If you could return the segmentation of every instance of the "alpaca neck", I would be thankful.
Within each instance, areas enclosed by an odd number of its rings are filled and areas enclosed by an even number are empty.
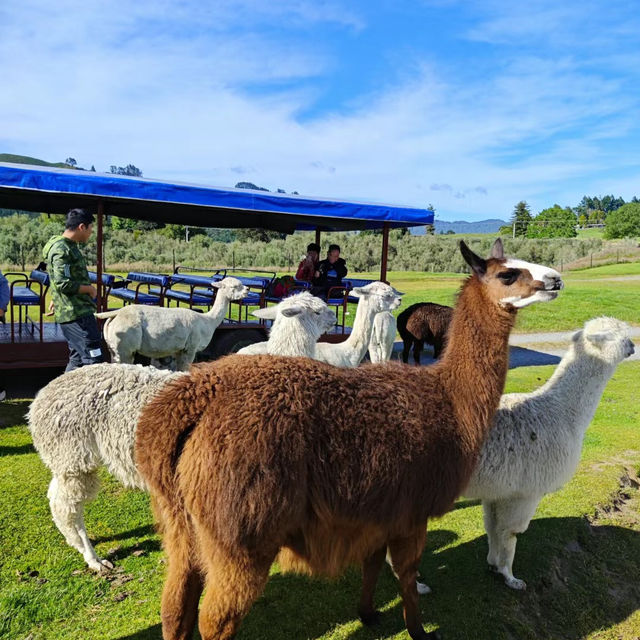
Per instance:
[[[576,345],[572,343],[569,349],[549,380],[534,393],[535,402],[543,412],[546,407],[553,412],[556,424],[561,424],[563,429],[575,430],[576,434],[583,434],[592,420],[606,385],[615,371],[615,366],[589,354],[576,352]]]
[[[222,322],[228,310],[230,301],[228,297],[222,294],[218,290],[213,306],[207,313],[203,314],[209,321],[215,330]]]
[[[295,321],[280,324],[277,318],[272,327],[267,344],[267,353],[276,355],[291,356],[305,356],[312,357],[315,352],[315,346],[317,337],[299,322]]]
[[[374,308],[368,303],[367,298],[361,298],[357,307],[352,331],[347,340],[336,346],[349,356],[352,366],[357,366],[362,360],[367,352],[373,329],[373,324],[376,314]]]
[[[502,393],[508,368],[508,338],[516,317],[516,310],[507,310],[489,300],[478,278],[474,275],[468,279],[461,290],[448,333],[448,341],[442,359],[436,365],[425,369],[425,376],[430,369],[439,376],[443,390],[448,395],[458,423],[465,427],[460,433],[462,437],[469,439],[468,445],[478,451],[490,427]]]

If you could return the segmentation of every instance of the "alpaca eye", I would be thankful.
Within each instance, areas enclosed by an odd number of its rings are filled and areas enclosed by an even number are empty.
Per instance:
[[[514,283],[518,279],[520,272],[518,271],[506,271],[498,274],[498,278],[502,281],[502,283],[506,285],[510,285]]]

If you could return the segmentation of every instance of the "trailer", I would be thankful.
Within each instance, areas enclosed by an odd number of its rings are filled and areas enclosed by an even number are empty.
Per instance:
[[[321,232],[375,229],[382,229],[380,280],[386,281],[387,267],[388,235],[390,229],[433,224],[434,215],[432,210],[401,206],[310,197],[247,189],[224,188],[85,171],[5,163],[0,163],[0,208],[65,215],[69,209],[79,207],[92,211],[96,217],[98,311],[104,306],[105,279],[103,275],[103,226],[106,215],[191,226],[223,228],[263,228],[289,234],[299,231],[315,231],[316,242],[320,244]],[[46,322],[40,332],[23,331],[12,336],[8,326],[0,326],[0,369],[14,369],[64,366],[68,359],[67,345],[56,323]],[[215,357],[266,337],[265,325],[248,322],[229,323],[220,325],[208,350],[210,356]],[[345,333],[325,336],[325,340],[338,341],[345,339]]]

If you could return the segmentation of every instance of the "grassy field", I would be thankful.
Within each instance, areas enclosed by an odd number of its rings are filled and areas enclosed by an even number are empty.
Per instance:
[[[640,408],[637,398],[640,362],[622,363],[608,386],[586,439],[579,474],[562,490],[544,499],[529,530],[520,536],[514,571],[529,584],[525,593],[511,591],[485,568],[486,542],[479,505],[462,499],[455,510],[432,524],[420,571],[435,592],[420,599],[426,628],[442,627],[445,639],[470,640],[633,640],[640,637],[640,500],[636,482],[640,463]],[[159,606],[164,569],[159,539],[153,530],[147,495],[124,489],[104,472],[103,491],[87,510],[87,526],[99,552],[115,560],[117,571],[103,578],[86,571],[81,555],[67,546],[51,520],[45,495],[50,476],[34,452],[24,419],[29,399],[2,403],[0,418],[0,638],[123,640],[145,640],[160,637]],[[255,604],[237,636],[239,640],[286,640],[305,638],[320,640],[406,639],[397,589],[389,570],[383,571],[375,600],[384,613],[380,627],[364,628],[354,615],[360,580],[355,568],[334,583],[282,574],[274,566],[267,589]],[[533,367],[510,370],[506,391],[529,391],[542,384],[553,371],[553,367]]]

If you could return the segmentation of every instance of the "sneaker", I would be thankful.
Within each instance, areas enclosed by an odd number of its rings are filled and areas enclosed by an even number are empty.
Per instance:
[[[4,389],[0,389],[0,402],[4,401],[6,398],[6,390]]]

